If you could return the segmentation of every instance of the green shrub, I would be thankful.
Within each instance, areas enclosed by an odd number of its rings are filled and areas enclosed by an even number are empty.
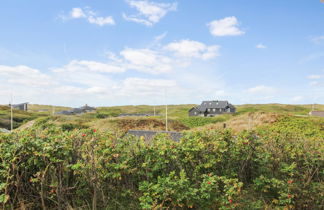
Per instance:
[[[228,120],[229,115],[222,115],[224,116],[208,117],[191,117],[181,118],[180,121],[182,123],[188,127],[191,128],[203,126],[209,124],[220,122],[222,122],[226,121],[227,118]]]
[[[62,130],[65,131],[71,131],[77,129],[84,129],[88,128],[88,126],[80,124],[72,123],[65,123],[61,125]]]
[[[324,136],[321,119],[289,118],[280,119],[276,124],[261,128],[254,132],[245,131],[235,135],[228,130],[191,132],[185,133],[180,142],[174,142],[165,135],[159,135],[148,143],[143,139],[130,136],[118,138],[112,133],[106,133],[91,129],[75,129],[74,125],[65,125],[67,130],[53,125],[44,127],[39,125],[18,133],[0,134],[0,201],[5,209],[13,209],[28,205],[29,209],[64,209],[68,208],[85,209],[242,209],[323,209],[324,205]]]
[[[102,113],[97,113],[96,116],[96,118],[101,119],[107,118],[110,116],[108,114]]]

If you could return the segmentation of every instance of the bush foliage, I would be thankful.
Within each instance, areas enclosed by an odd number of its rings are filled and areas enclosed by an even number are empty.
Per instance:
[[[69,208],[92,209],[258,209],[324,209],[324,143],[323,124],[317,121],[287,117],[273,125],[261,128],[253,132],[244,131],[235,136],[230,130],[212,130],[186,133],[180,142],[174,142],[164,135],[158,135],[153,141],[149,142],[129,136],[118,138],[112,133],[86,129],[63,129],[49,124],[46,128],[37,126],[25,131],[0,136],[0,201],[4,209],[24,207],[30,209],[64,209]]]

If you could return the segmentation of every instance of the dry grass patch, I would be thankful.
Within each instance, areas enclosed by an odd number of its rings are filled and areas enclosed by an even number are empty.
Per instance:
[[[93,128],[99,129],[103,131],[113,131],[119,133],[123,133],[128,131],[129,130],[147,130],[158,131],[165,130],[165,121],[161,119],[150,117],[124,117],[122,118],[110,118],[99,120],[93,121],[95,122],[90,122],[88,125]],[[179,131],[186,130],[189,128],[176,120],[169,120],[168,123],[168,129],[171,131]]]
[[[214,129],[222,129],[224,128],[224,124],[226,124],[226,128],[232,129],[233,131],[238,132],[245,130],[249,130],[254,129],[262,125],[269,124],[273,123],[277,121],[281,115],[279,114],[273,113],[258,112],[254,113],[249,113],[237,116],[230,119],[228,121],[219,123],[211,124],[193,129],[193,130]]]

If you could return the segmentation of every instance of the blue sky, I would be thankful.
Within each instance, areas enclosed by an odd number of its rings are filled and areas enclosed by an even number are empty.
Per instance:
[[[87,103],[96,106],[103,106],[131,104],[172,104],[199,103],[203,100],[228,100],[235,104],[256,103],[287,103],[291,104],[316,103],[324,103],[324,4],[317,0],[270,0],[207,0],[203,1],[187,0],[104,0],[68,0],[45,1],[37,0],[22,1],[12,0],[2,0],[0,10],[0,103],[8,103],[12,93],[16,102],[28,101],[32,103],[77,106]]]

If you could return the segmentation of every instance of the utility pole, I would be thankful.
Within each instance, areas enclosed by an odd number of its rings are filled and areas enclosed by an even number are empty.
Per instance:
[[[154,116],[156,116],[155,104],[154,107]]]
[[[250,132],[252,125],[251,126],[252,123],[252,116],[248,115],[248,129]]]
[[[166,131],[168,131],[168,106],[166,103]]]
[[[10,119],[11,127],[10,126],[11,130],[10,128],[11,133],[13,130],[13,95],[11,92],[11,98],[10,107],[11,115]]]
[[[166,97],[166,88],[165,90],[165,114],[166,112],[165,119],[166,122],[165,123],[165,130],[168,131],[168,107]]]

